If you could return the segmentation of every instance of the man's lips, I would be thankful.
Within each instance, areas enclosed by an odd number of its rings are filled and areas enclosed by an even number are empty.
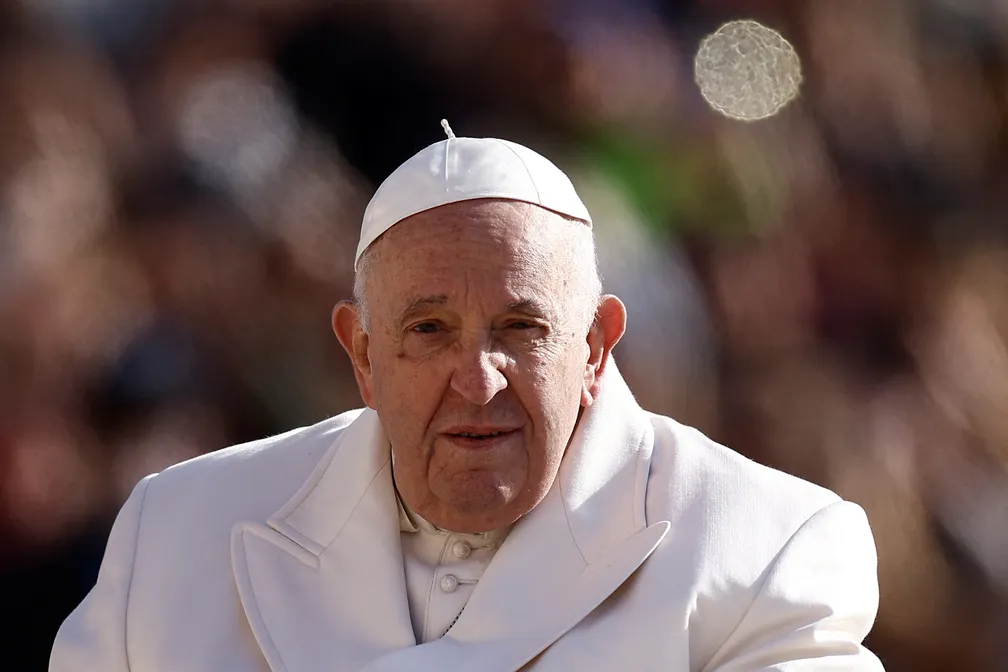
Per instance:
[[[452,435],[465,435],[471,437],[484,437],[509,433],[515,431],[521,428],[513,425],[454,425],[442,431],[443,434]]]
[[[454,426],[441,433],[451,441],[459,445],[470,447],[489,446],[508,438],[520,431],[521,427],[495,426]]]

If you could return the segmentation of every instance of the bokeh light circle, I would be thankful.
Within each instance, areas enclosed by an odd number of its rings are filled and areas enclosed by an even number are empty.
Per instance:
[[[753,20],[736,20],[725,24],[703,40],[696,56],[694,65],[695,79],[705,100],[717,111],[733,119],[753,121],[773,116],[798,95],[802,78],[800,58],[791,44],[777,32]]]

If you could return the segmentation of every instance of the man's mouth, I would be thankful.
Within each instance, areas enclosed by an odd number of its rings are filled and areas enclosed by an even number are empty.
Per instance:
[[[479,439],[486,439],[491,438],[505,434],[510,432],[502,430],[484,433],[460,432],[452,435],[457,436],[464,438]]]
[[[489,425],[485,426],[473,425],[457,425],[449,428],[441,435],[460,447],[475,448],[489,448],[495,446],[499,443],[511,440],[511,437],[521,431],[520,427],[495,426]]]

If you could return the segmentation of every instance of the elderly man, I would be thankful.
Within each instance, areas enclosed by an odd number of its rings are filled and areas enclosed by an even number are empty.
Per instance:
[[[357,255],[355,299],[336,306],[332,327],[351,359],[366,409],[345,413],[320,424],[192,460],[143,479],[117,516],[96,586],[64,623],[53,645],[52,672],[198,671],[260,672],[493,670],[881,670],[878,660],[861,645],[875,618],[878,597],[874,543],[863,510],[818,487],[751,462],[673,420],[642,411],[616,368],[611,352],[625,330],[625,308],[616,297],[601,294],[590,217],[567,177],[548,160],[521,145],[494,139],[456,138],[444,124],[449,137],[409,159],[380,186],[365,214]]]

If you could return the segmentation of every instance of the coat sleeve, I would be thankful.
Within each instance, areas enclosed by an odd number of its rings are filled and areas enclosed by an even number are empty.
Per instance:
[[[704,668],[705,672],[754,672],[758,670],[787,672],[832,670],[882,672],[882,663],[861,643],[872,627],[878,607],[877,557],[873,537],[864,511],[857,504],[841,501],[828,505],[809,518],[788,541],[764,575],[763,585],[742,620]]]
[[[83,600],[62,624],[56,636],[49,662],[49,672],[82,672],[87,671],[128,672],[129,668],[126,637],[127,611],[144,498],[152,475],[139,482],[119,512],[111,530],[96,583]]]

